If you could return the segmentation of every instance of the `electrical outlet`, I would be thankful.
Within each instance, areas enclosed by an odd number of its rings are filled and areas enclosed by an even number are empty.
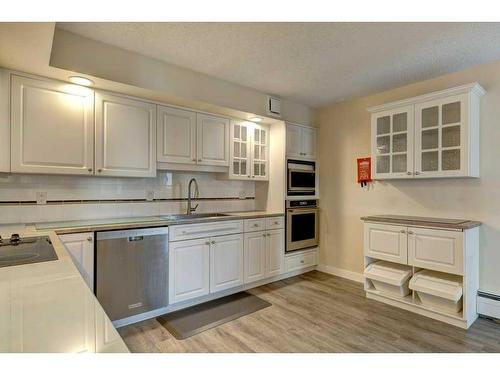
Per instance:
[[[36,192],[36,201],[38,205],[45,205],[47,202],[47,192]]]
[[[154,199],[154,191],[147,191],[146,194],[146,200],[149,201],[153,201]]]

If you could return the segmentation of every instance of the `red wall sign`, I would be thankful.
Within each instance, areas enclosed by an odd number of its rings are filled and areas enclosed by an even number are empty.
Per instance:
[[[371,159],[372,158],[369,157],[365,158],[358,158],[357,161],[357,182],[360,183],[362,187],[367,185],[368,182],[372,181],[371,176]]]

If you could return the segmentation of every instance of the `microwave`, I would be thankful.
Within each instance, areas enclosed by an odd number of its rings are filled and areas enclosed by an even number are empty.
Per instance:
[[[287,196],[316,196],[316,169],[315,162],[294,160],[288,160],[287,165]]]

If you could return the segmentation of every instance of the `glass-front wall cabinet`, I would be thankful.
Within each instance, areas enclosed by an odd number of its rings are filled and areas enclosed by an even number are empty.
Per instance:
[[[467,117],[467,95],[452,97],[420,103],[415,106],[416,113],[415,144],[416,152],[415,175],[423,177],[427,176],[458,175],[462,174],[466,165],[465,154],[467,150],[465,141],[467,136],[464,121]]]
[[[231,138],[230,154],[231,160],[229,178],[234,179],[243,179],[266,180],[270,179],[268,173],[269,166],[269,129],[267,126],[255,124],[247,121],[238,121],[234,120],[231,123],[230,140]]]
[[[375,114],[372,118],[372,134],[374,134],[372,148],[375,151],[372,157],[374,164],[374,178],[399,178],[412,177],[413,165],[413,106],[396,109]]]
[[[368,109],[371,113],[372,178],[377,179],[451,177],[479,177],[479,151],[480,97],[486,93],[477,82],[449,89],[374,107]]]

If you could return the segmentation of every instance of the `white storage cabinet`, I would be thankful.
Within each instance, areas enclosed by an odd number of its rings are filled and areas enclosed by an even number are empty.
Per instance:
[[[383,302],[467,329],[477,318],[476,300],[479,283],[478,261],[479,235],[479,227],[475,226],[464,230],[435,227],[422,227],[364,221],[365,289],[367,297]],[[393,293],[389,290],[397,291],[399,287],[408,288],[402,284],[398,285],[396,274],[405,270],[410,270],[409,288],[413,290],[409,295]],[[380,265],[394,267],[392,278],[388,276],[386,270],[381,270]],[[381,286],[381,282],[386,284]]]
[[[379,179],[423,178],[444,177],[479,177],[479,151],[480,97],[486,92],[479,84],[474,83],[370,108],[371,120],[372,178]]]
[[[66,234],[58,236],[59,238],[67,250],[81,275],[92,292],[94,291],[94,232],[87,232],[85,233]]]
[[[197,224],[175,225],[170,228],[169,259],[169,303],[172,304],[203,296],[238,286],[243,284],[243,222],[238,220]]]
[[[270,143],[269,136],[269,128],[263,125],[259,125],[248,121],[232,120],[230,131],[230,158],[229,179],[245,180],[250,179],[266,181],[269,179],[269,147]]]
[[[316,160],[317,156],[317,129],[312,127],[289,123],[286,123],[286,156],[289,158],[295,159]]]

